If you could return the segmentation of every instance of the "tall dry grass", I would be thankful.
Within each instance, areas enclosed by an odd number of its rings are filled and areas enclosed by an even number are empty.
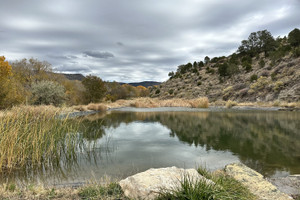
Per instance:
[[[201,97],[203,98],[199,98],[190,100],[190,105],[191,103],[192,108],[208,108],[209,106],[209,101],[207,97]]]
[[[237,102],[230,100],[229,99],[226,103],[226,108],[233,108],[231,107],[236,106],[239,104]]]
[[[182,99],[178,98],[162,100],[163,99],[153,98],[149,98],[145,97],[147,98],[138,98],[126,100],[117,100],[116,102],[93,104],[91,104],[84,106],[83,105],[74,107],[73,108],[80,111],[93,110],[104,111],[110,108],[131,107],[142,108],[146,108],[167,107],[181,107],[202,108],[208,108],[209,106],[209,101],[207,97],[203,97],[195,99]]]
[[[75,158],[75,149],[78,145],[77,132],[79,124],[69,120],[68,118],[62,119],[58,118],[57,115],[61,110],[58,108],[46,106],[44,107],[32,107],[24,106],[22,107],[16,107],[10,110],[2,112],[2,116],[0,118],[0,172],[6,171],[10,171],[17,168],[51,165],[54,163],[59,163],[61,159],[67,160]]]
[[[88,104],[87,107],[88,110],[102,111],[106,111],[107,110],[107,106],[103,104],[99,104],[91,103],[92,104]]]
[[[268,107],[278,107],[295,108],[300,108],[300,103],[299,101],[295,102],[289,102],[277,100],[273,101],[265,102],[262,101],[258,102],[242,102],[237,104],[240,106],[245,106]]]

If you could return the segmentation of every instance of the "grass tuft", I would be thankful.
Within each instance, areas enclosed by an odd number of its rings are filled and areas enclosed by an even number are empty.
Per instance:
[[[233,108],[231,107],[236,106],[239,104],[237,102],[230,100],[229,99],[226,103],[226,108]]]
[[[254,195],[238,181],[222,173],[214,174],[208,171],[204,168],[199,168],[197,171],[203,176],[208,179],[212,180],[216,184],[208,184],[207,181],[201,179],[198,181],[193,181],[188,177],[184,177],[184,179],[181,183],[180,187],[174,189],[170,191],[165,191],[161,192],[157,200],[188,200],[186,199],[193,200],[212,200],[216,199],[221,200],[253,200],[257,198]]]
[[[200,97],[202,98],[193,99],[189,101],[191,105],[192,108],[208,108],[209,106],[209,101],[207,97]]]
[[[125,199],[124,193],[123,192],[119,184],[115,183],[111,183],[105,186],[100,185],[96,186],[93,185],[87,186],[84,187],[79,190],[78,195],[83,199]]]
[[[107,106],[106,106],[102,104],[96,104],[92,103],[88,105],[87,108],[88,110],[101,111],[106,111],[107,110]]]

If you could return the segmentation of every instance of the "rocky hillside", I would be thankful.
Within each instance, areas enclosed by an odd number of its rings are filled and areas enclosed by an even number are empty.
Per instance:
[[[291,32],[288,37],[273,39],[273,37],[269,34],[273,46],[269,45],[270,41],[265,41],[258,36],[263,32],[251,33],[248,40],[243,41],[237,52],[227,57],[217,57],[210,59],[207,57],[202,61],[179,66],[176,72],[169,72],[170,79],[158,86],[151,88],[151,97],[170,98],[176,97],[183,98],[194,98],[202,96],[208,97],[210,101],[225,100],[232,100],[241,102],[250,101],[300,101],[300,29],[296,29]],[[259,47],[254,45],[250,36],[257,34],[257,40],[262,40]],[[296,40],[299,42],[295,44],[291,42],[290,35],[295,30],[297,31]]]

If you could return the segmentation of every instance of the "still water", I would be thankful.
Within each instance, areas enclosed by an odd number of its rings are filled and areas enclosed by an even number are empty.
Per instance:
[[[83,127],[79,133],[84,139],[84,149],[78,150],[76,159],[73,163],[63,161],[56,166],[28,171],[18,172],[3,176],[1,181],[36,182],[53,185],[75,184],[98,180],[105,175],[120,179],[136,173],[152,168],[175,166],[186,168],[194,168],[200,165],[204,165],[211,170],[219,169],[230,163],[241,162],[263,174],[267,177],[277,177],[292,174],[300,174],[300,112],[266,111],[180,111],[162,110],[158,112],[144,112],[140,109],[139,112],[121,111],[113,111],[105,114],[101,113],[82,117]]]

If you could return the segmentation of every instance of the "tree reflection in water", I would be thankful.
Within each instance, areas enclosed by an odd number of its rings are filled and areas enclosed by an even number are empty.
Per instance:
[[[103,113],[81,117],[80,119],[81,127],[78,134],[78,138],[81,142],[73,159],[64,160],[54,163],[47,168],[44,167],[35,169],[18,170],[11,174],[3,174],[0,178],[5,182],[12,180],[32,180],[40,182],[50,179],[54,182],[60,183],[62,179],[68,179],[72,170],[72,176],[76,177],[78,171],[97,165],[101,168],[103,159],[109,160],[117,148],[110,137],[110,132],[117,129],[123,124],[127,125],[137,122],[152,124],[158,123],[170,130],[168,139],[178,138],[181,142],[197,148],[203,148],[207,151],[212,150],[232,153],[242,162],[266,176],[272,176],[278,172],[286,171],[292,174],[300,173],[300,112],[264,112],[260,111],[218,112],[126,112],[114,111],[106,114]],[[155,147],[155,139],[153,143],[151,147]]]
[[[113,112],[102,118],[104,127],[116,127],[123,123],[129,123],[135,121],[154,122],[158,122],[170,129],[170,137],[176,137],[181,141],[189,144],[219,151],[229,151],[237,155],[242,162],[267,176],[272,176],[278,171],[289,171],[291,174],[300,173],[300,112],[285,112],[245,111],[241,112]]]

